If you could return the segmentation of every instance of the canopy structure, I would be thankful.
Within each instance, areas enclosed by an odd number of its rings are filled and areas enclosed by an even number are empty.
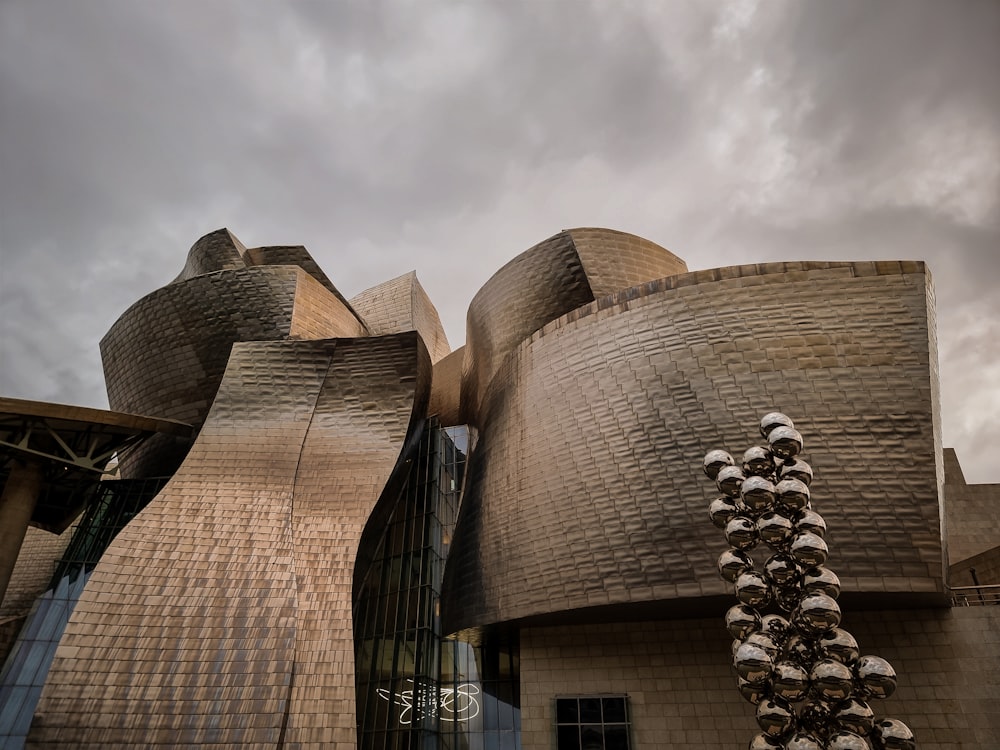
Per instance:
[[[27,527],[31,525],[57,534],[65,530],[83,509],[97,483],[106,472],[109,461],[136,446],[154,434],[163,433],[182,438],[191,437],[192,427],[181,422],[82,407],[0,397],[0,479],[3,489],[0,498],[0,601],[3,597]]]

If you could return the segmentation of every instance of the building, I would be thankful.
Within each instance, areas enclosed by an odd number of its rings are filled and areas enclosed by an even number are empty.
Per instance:
[[[817,478],[812,497],[828,523],[832,566],[840,576],[845,620],[866,651],[887,657],[901,674],[898,691],[882,712],[906,720],[925,749],[1000,745],[1000,610],[983,604],[1000,581],[1000,493],[995,486],[966,486],[954,455],[941,447],[933,293],[922,262],[788,262],[688,272],[684,261],[649,241],[609,229],[574,229],[544,240],[498,270],[469,307],[466,344],[451,352],[434,307],[412,273],[347,300],[301,247],[246,248],[225,229],[195,242],[178,278],[129,307],[101,342],[111,409],[195,426],[195,440],[159,433],[120,459],[120,475],[79,525],[89,551],[64,555],[50,598],[61,600],[62,637],[37,613],[14,646],[0,690],[21,690],[4,720],[25,728],[27,747],[170,747],[557,748],[717,748],[743,746],[757,730],[752,708],[738,694],[722,615],[732,602],[731,586],[717,576],[716,559],[724,544],[705,513],[714,492],[700,474],[701,457],[712,447],[744,448],[760,415],[777,408],[795,417]]]

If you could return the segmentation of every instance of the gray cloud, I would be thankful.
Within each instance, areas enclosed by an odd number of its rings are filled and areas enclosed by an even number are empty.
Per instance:
[[[957,447],[970,479],[1000,481],[998,469],[980,458],[1000,446],[991,415],[1000,412],[996,286],[1000,273],[1000,100],[991,77],[1000,66],[1000,6],[987,2],[662,2],[324,3],[183,2],[143,4],[114,0],[56,4],[11,0],[0,6],[0,392],[11,396],[104,405],[97,341],[127,305],[175,276],[192,241],[224,224],[249,244],[304,243],[347,295],[414,268],[439,307],[454,346],[464,339],[464,309],[475,290],[510,257],[563,227],[598,224],[633,231],[669,247],[695,268],[779,259],[926,258],[937,284],[945,443]]]

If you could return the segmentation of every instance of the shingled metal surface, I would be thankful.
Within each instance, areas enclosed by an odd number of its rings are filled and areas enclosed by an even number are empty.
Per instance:
[[[463,419],[474,424],[479,417],[483,395],[503,359],[528,336],[549,322],[599,297],[652,279],[686,270],[685,263],[658,245],[630,234],[604,229],[575,229],[561,232],[523,252],[500,269],[473,298],[467,314],[467,330],[461,399]]]
[[[702,455],[717,446],[738,454],[761,438],[753,432],[760,415],[777,408],[793,416],[806,439],[805,457],[815,468],[814,504],[830,525],[830,563],[848,591],[921,593],[941,598],[943,566],[938,486],[939,450],[932,295],[922,262],[790,263],[726,268],[680,275],[634,287],[575,310],[542,328],[498,363],[476,419],[481,428],[445,581],[443,616],[448,630],[584,608],[732,593],[716,573],[715,560],[725,542],[706,517],[713,489],[699,474]]]
[[[435,363],[447,356],[451,350],[437,311],[426,292],[418,280],[413,271],[361,292],[350,300],[350,304],[364,318],[374,336],[411,330],[416,330],[423,339],[431,357],[431,361]]]
[[[293,338],[309,339],[362,336],[368,333],[351,310],[314,278],[297,266],[261,266],[213,272],[172,283],[144,297],[125,312],[100,342],[110,405],[116,411],[150,415],[186,422],[198,429],[204,421],[220,383],[233,342]],[[152,476],[172,473],[182,459],[189,445],[158,435],[121,463],[122,476]]]
[[[421,414],[427,399],[429,360],[417,335],[409,334],[343,341],[237,343],[208,420],[184,464],[160,495],[117,537],[94,572],[63,637],[34,720],[27,747],[276,747],[281,737],[288,746],[317,748],[355,743],[353,643],[351,609],[353,560],[360,534],[402,447],[414,411]]]

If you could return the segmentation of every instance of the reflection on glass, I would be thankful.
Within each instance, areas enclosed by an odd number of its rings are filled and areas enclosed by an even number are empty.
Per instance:
[[[475,645],[444,637],[440,630],[439,601],[443,570],[460,503],[469,433],[467,427],[440,429],[430,420],[406,457],[406,474],[395,483],[395,504],[380,534],[359,559],[371,560],[355,597],[356,676],[359,747],[368,750],[444,748],[458,750],[520,750],[517,637]]]

